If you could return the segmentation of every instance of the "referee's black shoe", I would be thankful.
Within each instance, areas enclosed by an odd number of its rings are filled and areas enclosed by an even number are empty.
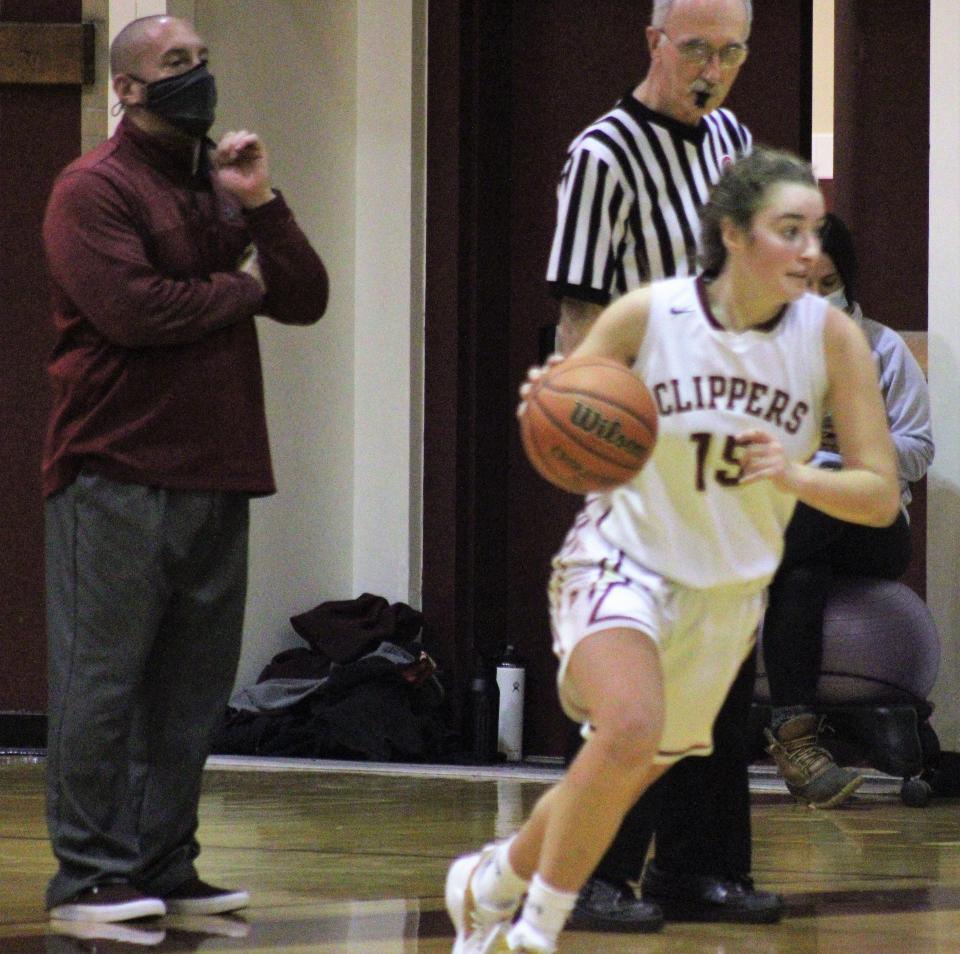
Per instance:
[[[613,882],[597,877],[593,877],[588,880],[579,893],[577,901],[567,923],[568,927],[577,930],[590,930],[606,932],[645,933],[658,931],[663,925],[663,915],[658,905],[637,896],[632,887],[627,882]]]
[[[660,870],[652,860],[647,865],[641,883],[642,897],[659,905],[667,921],[763,923],[776,923],[783,915],[783,900],[778,894],[756,890],[750,877],[725,878],[705,875],[674,875]]]

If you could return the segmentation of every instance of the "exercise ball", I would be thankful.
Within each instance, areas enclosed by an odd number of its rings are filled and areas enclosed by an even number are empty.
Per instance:
[[[940,658],[940,642],[932,616],[924,601],[909,587],[900,582],[860,577],[844,577],[834,581],[825,607],[823,631],[823,657],[815,705],[827,706],[872,703],[910,703],[926,699],[936,679]],[[769,690],[763,659],[761,626],[757,681],[754,696],[756,703],[770,703]]]

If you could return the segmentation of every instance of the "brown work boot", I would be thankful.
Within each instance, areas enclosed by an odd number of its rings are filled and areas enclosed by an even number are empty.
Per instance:
[[[830,808],[840,805],[862,784],[865,778],[852,769],[842,768],[836,764],[828,751],[817,744],[819,731],[822,720],[812,713],[794,716],[781,725],[774,735],[769,728],[764,731],[770,744],[766,751],[773,757],[790,793],[799,801],[811,807]]]

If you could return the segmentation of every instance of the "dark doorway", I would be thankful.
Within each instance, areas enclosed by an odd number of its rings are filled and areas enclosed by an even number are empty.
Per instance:
[[[455,5],[429,4],[428,195],[425,461],[424,612],[436,629],[436,648],[460,696],[479,656],[495,657],[509,642],[527,658],[526,751],[533,755],[559,755],[564,750],[567,727],[556,700],[545,594],[550,561],[579,504],[579,500],[552,489],[533,473],[523,456],[515,425],[516,390],[528,366],[537,362],[558,308],[547,294],[544,277],[555,213],[555,186],[567,145],[575,134],[641,78],[647,65],[644,31],[651,3],[626,0],[524,0],[476,0]],[[810,140],[811,0],[780,0],[756,5],[750,57],[729,104],[760,141],[807,153]]]
[[[7,199],[0,208],[0,302],[4,303],[0,335],[0,494],[3,500],[3,516],[0,520],[0,659],[0,712],[42,712],[46,710],[45,638],[43,562],[43,516],[40,475],[41,449],[48,407],[48,395],[44,368],[52,339],[40,231],[45,202],[56,173],[80,152],[81,99],[79,86],[0,84],[0,190]],[[0,23],[80,23],[82,0],[4,0],[0,7]]]

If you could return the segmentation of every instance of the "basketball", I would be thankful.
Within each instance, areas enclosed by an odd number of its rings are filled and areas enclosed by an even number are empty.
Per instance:
[[[520,421],[521,439],[527,456],[534,469],[549,482],[570,493],[581,494],[611,489],[630,480],[640,471],[653,451],[657,434],[657,411],[652,395],[643,382],[626,366],[612,359],[593,356],[581,356],[567,359],[549,369],[531,385]]]

